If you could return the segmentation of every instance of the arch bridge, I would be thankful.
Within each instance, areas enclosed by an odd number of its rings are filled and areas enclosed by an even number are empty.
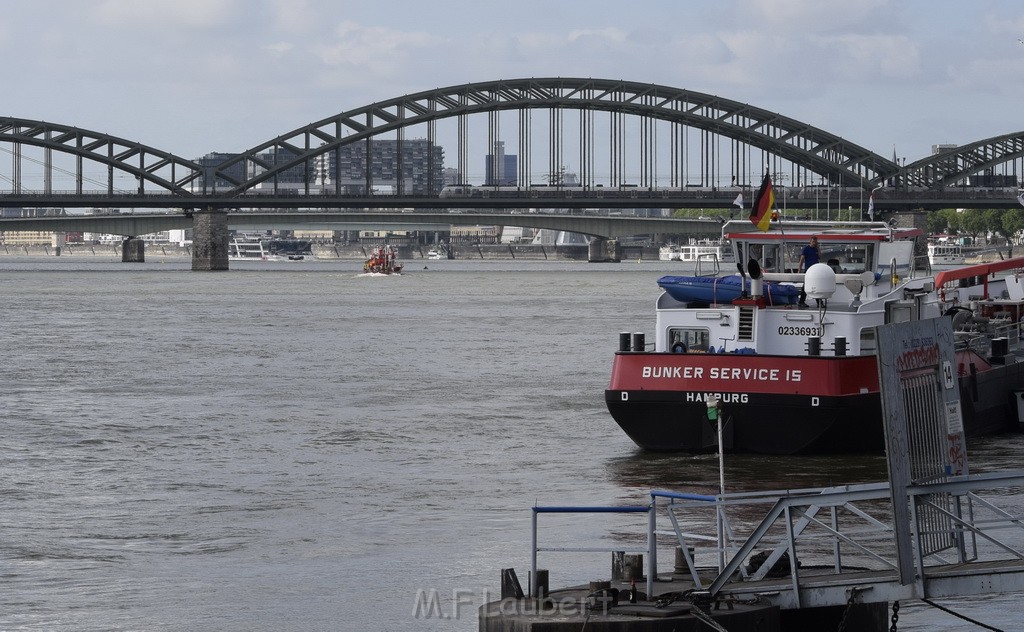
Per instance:
[[[766,169],[794,207],[819,206],[824,198],[862,206],[869,192],[881,208],[1015,205],[1017,170],[1024,167],[1024,131],[979,141],[901,165],[834,134],[755,106],[693,91],[654,84],[586,78],[533,78],[482,82],[429,90],[367,105],[298,128],[240,152],[192,160],[130,140],[70,126],[18,118],[0,118],[0,150],[10,154],[10,161],[0,160],[0,205],[32,207],[115,207],[180,209],[182,215],[210,217],[219,232],[227,209],[321,209],[344,213],[343,209],[532,208],[728,208],[739,193],[751,197]],[[455,178],[464,194],[445,195],[443,146],[454,147]],[[490,186],[472,185],[472,156],[487,156],[483,181]],[[504,145],[515,141],[514,163],[505,162]],[[216,236],[210,244],[221,244],[226,252],[226,238]],[[390,156],[386,169],[378,161]]]

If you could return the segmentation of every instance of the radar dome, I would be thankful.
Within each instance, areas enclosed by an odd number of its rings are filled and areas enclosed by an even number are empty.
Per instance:
[[[816,299],[829,299],[834,293],[836,285],[836,277],[835,272],[826,264],[822,263],[818,263],[811,266],[807,271],[805,275],[804,287],[807,296]]]

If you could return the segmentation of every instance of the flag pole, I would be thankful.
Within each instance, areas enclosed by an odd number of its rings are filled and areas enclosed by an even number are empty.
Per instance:
[[[778,226],[781,237],[781,267],[780,272],[786,272],[788,268],[786,257],[786,240],[783,223],[783,214],[777,214],[778,220]],[[773,202],[778,203],[773,198]]]

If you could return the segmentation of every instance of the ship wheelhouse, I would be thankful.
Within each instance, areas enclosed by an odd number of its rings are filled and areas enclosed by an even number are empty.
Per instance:
[[[917,229],[894,229],[882,223],[854,223],[840,226],[798,222],[764,233],[730,222],[723,230],[723,239],[728,239],[741,266],[742,298],[705,301],[680,301],[664,292],[658,299],[655,350],[666,352],[707,353],[739,352],[786,355],[802,355],[829,352],[856,355],[875,353],[874,327],[886,323],[937,315],[937,308],[916,302],[903,284],[914,272],[914,239],[922,234]],[[806,276],[798,268],[801,252],[812,235],[818,239],[820,262],[830,266],[836,282],[829,299],[811,300],[809,310],[790,304],[777,305],[762,298],[781,286],[803,286]]]

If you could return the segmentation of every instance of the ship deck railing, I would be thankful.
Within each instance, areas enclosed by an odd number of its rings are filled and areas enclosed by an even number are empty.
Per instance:
[[[1013,321],[1009,316],[1003,317],[998,316],[981,321],[973,320],[953,331],[956,350],[970,349],[985,357],[989,357],[992,352],[992,340],[998,338],[1005,338],[1007,342],[1007,352],[1018,353],[1022,351],[1022,323]]]

